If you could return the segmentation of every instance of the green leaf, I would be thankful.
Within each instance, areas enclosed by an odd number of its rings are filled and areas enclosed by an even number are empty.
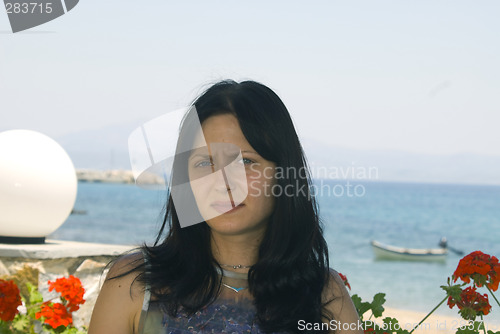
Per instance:
[[[43,302],[43,297],[36,286],[28,282],[26,283],[29,293],[29,300],[26,304],[28,317],[29,317],[33,319],[37,318],[35,317],[36,313],[40,311],[40,307],[42,302]]]
[[[467,320],[475,320],[477,315],[476,311],[471,308],[467,307],[462,308],[464,309],[459,310],[459,313],[462,317],[463,318]]]
[[[25,331],[29,326],[30,321],[29,320],[27,316],[17,316],[12,323],[13,328],[19,331]]]
[[[372,300],[371,306],[372,312],[375,318],[381,317],[384,310],[385,310],[383,306],[382,306],[385,302],[386,301],[385,297],[385,293],[377,293],[374,297],[373,302]]]
[[[28,282],[27,281],[26,285],[28,289],[29,293],[29,304],[31,305],[44,302],[43,301],[43,297],[40,292],[39,292],[37,287],[36,287],[32,284]]]
[[[7,323],[1,320],[0,321],[0,334],[10,334],[11,332]]]
[[[460,288],[466,284],[457,284],[451,285],[451,281],[448,277],[448,285],[444,285],[440,286],[446,292],[447,296],[451,297],[457,300],[460,300],[460,295],[462,291],[462,288]]]
[[[78,330],[77,328],[73,327],[67,327],[59,334],[87,334],[87,331],[85,330]]]
[[[399,321],[395,318],[390,317],[386,317],[382,320],[384,324],[390,325],[394,327],[395,324],[399,324]]]
[[[383,319],[383,323],[386,325],[384,327],[387,329],[384,331],[390,333],[395,332],[399,334],[409,334],[409,330],[403,329],[399,322],[396,318],[387,317]]]
[[[356,308],[357,312],[360,317],[361,320],[363,320],[363,314],[369,310],[371,309],[371,304],[367,302],[363,302],[361,298],[356,294],[351,297],[351,298]]]
[[[467,325],[463,326],[457,328],[456,334],[475,334],[479,333],[479,331],[484,329],[484,323],[481,321],[473,321],[475,322],[470,321]]]
[[[394,329],[396,327],[395,324],[399,324],[398,320],[396,318],[386,317],[382,320],[388,329]]]

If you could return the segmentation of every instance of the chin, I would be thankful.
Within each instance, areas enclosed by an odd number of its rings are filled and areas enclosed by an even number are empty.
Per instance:
[[[226,219],[221,219],[221,217],[217,217],[206,221],[208,222],[207,223],[211,229],[212,230],[219,233],[224,234],[237,234],[243,230],[241,224],[239,224],[233,220],[230,221]]]
[[[265,229],[265,225],[263,226],[260,224],[254,225],[242,222],[238,222],[232,219],[230,220],[223,217],[217,217],[206,222],[212,231],[221,235],[233,236],[250,235],[264,233]]]

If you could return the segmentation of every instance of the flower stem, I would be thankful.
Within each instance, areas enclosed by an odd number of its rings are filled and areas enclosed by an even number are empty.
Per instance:
[[[410,334],[414,333],[412,332],[414,331],[438,308],[448,299],[448,296],[447,296],[435,307],[419,322],[409,333]]]
[[[495,300],[500,307],[500,303],[491,290],[488,286],[486,286],[488,290]]]
[[[34,303],[36,304],[25,305],[26,309],[30,309],[38,307],[44,304],[45,303],[51,302],[57,299],[59,297],[56,297],[52,298],[44,302],[42,301],[43,302]]]
[[[484,323],[483,316],[481,313],[481,322],[483,326],[483,328],[484,334],[487,334],[486,331],[485,327],[486,329],[486,327]]]

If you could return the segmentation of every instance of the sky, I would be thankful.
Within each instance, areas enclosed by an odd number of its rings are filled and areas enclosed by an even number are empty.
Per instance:
[[[0,10],[0,131],[19,128],[35,130],[55,138],[93,129],[144,122],[170,111],[186,106],[211,83],[221,79],[258,80],[277,92],[289,109],[300,136],[336,147],[365,150],[389,150],[438,155],[470,153],[500,157],[500,42],[500,2],[496,1],[288,1],[198,1],[194,2],[107,0],[81,0],[75,8],[62,17],[24,32],[12,34],[6,12]]]

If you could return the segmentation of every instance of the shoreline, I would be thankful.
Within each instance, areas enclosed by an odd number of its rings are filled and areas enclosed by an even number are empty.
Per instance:
[[[136,184],[133,171],[129,170],[116,169],[108,170],[86,169],[76,169],[77,181],[85,183],[100,183],[123,184]],[[164,179],[152,173],[146,174],[141,175],[141,184],[152,185],[160,185],[165,183]]]
[[[135,184],[134,174],[132,170],[119,168],[117,169],[105,169],[105,170],[94,168],[75,168],[78,181],[86,183],[101,183],[124,184]],[[394,179],[373,179],[339,178],[329,178],[313,177],[313,180],[317,182],[328,182],[332,181],[345,182],[351,182],[369,184],[396,184],[419,185],[444,186],[465,186],[480,187],[484,186],[499,187],[500,183],[487,183],[467,182],[463,183],[451,182],[421,181],[416,180]],[[164,184],[164,178],[159,176],[152,174],[142,176],[141,184]]]

